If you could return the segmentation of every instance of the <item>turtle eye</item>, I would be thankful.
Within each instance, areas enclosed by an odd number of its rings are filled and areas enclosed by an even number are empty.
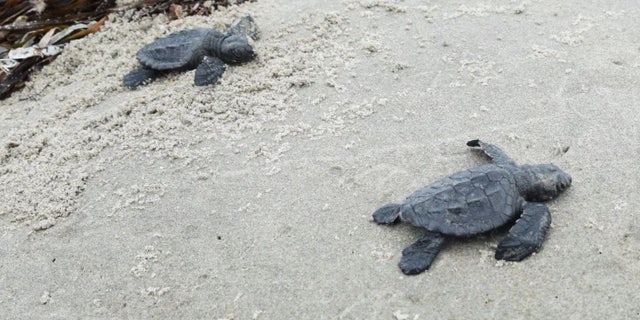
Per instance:
[[[250,60],[253,56],[253,51],[249,49],[243,47],[240,47],[232,49],[232,53],[235,58],[237,62],[244,62]]]

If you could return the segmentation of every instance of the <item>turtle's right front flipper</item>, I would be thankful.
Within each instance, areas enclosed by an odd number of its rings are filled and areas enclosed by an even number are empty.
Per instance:
[[[510,230],[507,236],[499,244],[496,251],[495,258],[500,260],[515,261],[520,261],[527,257],[540,248],[545,238],[548,229],[551,223],[551,216],[548,208],[545,204],[528,202],[523,205],[523,212],[521,216]]]
[[[429,232],[411,245],[403,250],[403,256],[399,262],[399,266],[403,273],[407,275],[415,275],[423,272],[428,269],[437,255],[440,251],[445,242],[445,237],[439,233]]]
[[[494,163],[499,164],[503,164],[516,165],[515,161],[514,161],[502,150],[498,147],[492,144],[487,143],[477,139],[473,140],[467,142],[467,146],[474,147],[480,147],[484,152]]]
[[[146,84],[152,81],[152,80],[160,75],[160,72],[152,69],[143,67],[141,68],[135,69],[126,74],[123,78],[123,84],[130,89],[134,89],[141,85]]]
[[[213,84],[215,84],[226,70],[226,64],[220,59],[216,57],[212,56],[205,56],[200,64],[197,68],[195,73],[194,82],[196,86],[203,86]]]

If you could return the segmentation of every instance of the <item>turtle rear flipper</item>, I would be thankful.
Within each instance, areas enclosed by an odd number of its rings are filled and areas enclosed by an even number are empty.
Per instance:
[[[445,242],[445,237],[439,233],[429,232],[414,243],[408,247],[404,249],[402,253],[403,255],[398,265],[404,274],[409,275],[415,275],[423,272],[428,269],[437,255],[440,251]]]
[[[203,86],[213,84],[215,84],[226,70],[226,65],[223,61],[218,58],[211,56],[205,56],[202,62],[198,66],[196,70],[194,78],[194,82],[196,86]]]
[[[548,229],[551,223],[551,216],[548,207],[541,203],[525,203],[523,207],[523,212],[521,216],[510,230],[507,236],[499,244],[496,251],[495,258],[500,260],[515,261],[520,261],[527,257],[540,248],[545,238]]]
[[[123,84],[130,89],[134,89],[141,85],[151,82],[155,78],[159,76],[160,72],[149,68],[140,68],[132,70],[123,77]]]

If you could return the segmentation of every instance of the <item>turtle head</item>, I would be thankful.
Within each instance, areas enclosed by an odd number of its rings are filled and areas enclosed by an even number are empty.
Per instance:
[[[222,40],[220,50],[219,58],[225,62],[232,64],[241,63],[249,61],[253,59],[255,55],[253,49],[244,36],[234,34],[226,37]]]
[[[518,179],[523,181],[519,181],[518,186],[521,191],[524,198],[528,201],[532,201],[537,202],[550,200],[556,197],[565,190],[571,186],[572,180],[571,176],[553,164],[542,164],[540,165],[524,165],[520,167],[524,172],[523,179]]]

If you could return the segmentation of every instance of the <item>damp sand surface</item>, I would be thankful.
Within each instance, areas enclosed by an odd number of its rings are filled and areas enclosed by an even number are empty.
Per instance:
[[[573,5],[544,0],[516,2],[348,0],[327,3],[315,1],[250,2],[207,16],[170,21],[162,15],[129,21],[129,13],[114,15],[100,32],[70,43],[55,61],[34,75],[26,87],[0,103],[0,311],[11,319],[461,319],[640,318],[640,174],[638,170],[640,150],[640,61],[639,8],[634,1]],[[521,163],[554,163],[573,175],[573,187],[549,204],[554,221],[542,251],[520,263],[497,262],[492,255],[502,232],[449,242],[428,272],[408,278],[396,268],[402,249],[421,235],[421,230],[406,225],[376,226],[370,214],[384,203],[402,201],[410,192],[441,177],[487,161],[464,144],[475,137],[497,144]],[[135,51],[147,42],[185,28],[207,26],[223,29],[247,12],[253,15],[263,34],[254,44],[257,60],[229,68],[215,87],[195,87],[192,72],[171,74],[133,92],[122,87],[122,76],[136,66]]]

